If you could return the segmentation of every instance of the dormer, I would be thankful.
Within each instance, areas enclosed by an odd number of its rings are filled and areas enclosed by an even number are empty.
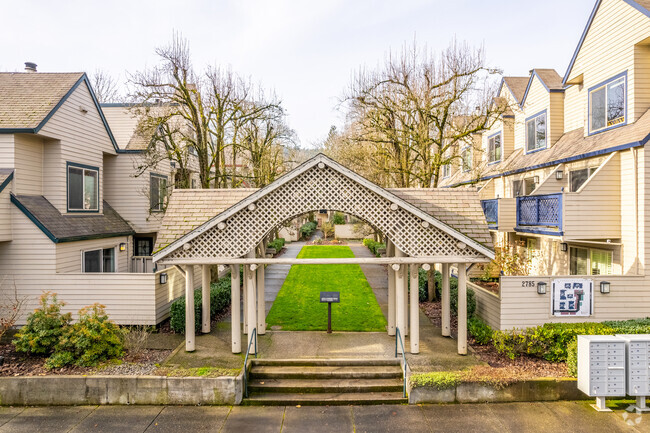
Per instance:
[[[563,81],[567,87],[565,103],[567,115],[565,126],[566,132],[583,127],[585,136],[596,134],[634,122],[650,108],[650,2],[643,0],[598,0],[595,5],[564,76]]]
[[[515,135],[515,124],[516,120],[521,114],[520,104],[524,96],[529,81],[529,77],[504,77],[499,88],[496,100],[508,105],[508,109],[501,115],[501,119],[484,135],[484,148],[486,152],[488,164],[496,163],[500,161],[505,161],[516,148]],[[498,142],[501,141],[501,152],[500,159],[495,155]]]
[[[520,104],[520,108],[522,113],[517,121],[518,125],[516,139],[524,149],[525,153],[531,153],[552,147],[564,133],[564,87],[562,83],[562,79],[554,69],[532,69],[530,75],[528,83]]]

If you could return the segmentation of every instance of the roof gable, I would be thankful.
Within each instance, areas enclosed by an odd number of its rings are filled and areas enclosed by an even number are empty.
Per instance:
[[[535,79],[539,80],[541,84],[547,92],[563,92],[564,88],[561,78],[554,69],[532,69],[530,77],[526,89],[519,105],[523,108],[527,97]]]
[[[485,257],[493,258],[495,253],[487,246],[443,222],[409,202],[391,192],[376,185],[350,170],[344,167],[322,154],[318,154],[269,185],[255,192],[186,234],[175,240],[154,254],[154,261],[158,261],[185,246],[202,235],[213,229],[221,229],[229,226],[225,223],[229,218],[234,217],[246,209],[250,210],[251,205],[254,210],[257,202],[295,180],[298,181],[302,175],[313,169],[326,169],[333,170],[336,175],[375,194],[383,200],[392,203],[396,210],[400,208],[412,218],[416,218],[428,227],[432,226],[448,236],[466,245]],[[395,227],[398,232],[404,227]],[[294,194],[300,195],[304,192],[298,191]],[[308,199],[301,197],[307,203]],[[487,233],[487,225],[484,229]]]
[[[501,85],[498,92],[497,97],[501,97],[502,89],[505,88],[509,91],[514,98],[517,103],[520,104],[523,98],[529,81],[529,77],[503,77]]]

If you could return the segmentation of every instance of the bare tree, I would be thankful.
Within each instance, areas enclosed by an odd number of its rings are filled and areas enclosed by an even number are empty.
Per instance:
[[[373,170],[383,177],[383,185],[436,187],[441,177],[441,167],[460,159],[463,147],[472,146],[478,153],[483,149],[475,144],[474,137],[490,128],[507,108],[502,101],[495,101],[496,75],[499,71],[487,66],[482,50],[454,41],[447,49],[438,54],[419,49],[416,43],[395,55],[389,54],[382,66],[374,71],[361,70],[356,75],[341,104],[346,112],[346,141],[372,154]]]
[[[10,329],[15,325],[23,310],[27,297],[18,297],[17,289],[14,282],[8,282],[8,276],[2,276],[0,279],[0,293],[3,293],[0,297],[0,338]]]
[[[104,70],[96,69],[94,73],[90,74],[90,80],[94,93],[97,98],[99,103],[117,102],[120,97],[118,82]]]

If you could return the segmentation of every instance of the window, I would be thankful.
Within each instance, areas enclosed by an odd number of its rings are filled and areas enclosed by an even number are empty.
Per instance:
[[[546,137],[547,133],[546,122],[546,111],[526,121],[526,151],[530,152],[541,149],[546,148]]]
[[[165,204],[167,195],[167,177],[165,176],[154,174],[152,172],[150,179],[150,207],[151,211],[158,212],[164,211]]]
[[[67,183],[68,211],[99,211],[98,205],[99,187],[98,183],[99,173],[99,169],[68,163],[68,181]]]
[[[461,155],[462,159],[462,168],[464,172],[470,171],[472,167],[472,162],[471,158],[472,156],[471,149],[472,148],[468,147],[463,150]]]
[[[152,252],[153,248],[153,237],[134,237],[134,256],[150,256]]]
[[[579,190],[579,189],[587,180],[597,169],[597,167],[587,168],[578,170],[570,171],[569,176],[570,188],[570,192],[575,192]]]
[[[91,273],[98,272],[115,272],[116,265],[115,254],[115,247],[111,248],[83,251],[83,260],[82,264],[83,272]]]
[[[537,239],[533,238],[528,238],[526,239],[526,243],[527,255],[528,259],[532,259],[536,256],[537,250]]]
[[[619,125],[624,124],[626,119],[626,111],[625,107],[626,101],[626,76],[621,76],[609,82],[591,89],[589,93],[590,119],[590,133],[597,132]]]
[[[451,171],[451,165],[449,164],[445,164],[443,165],[442,166],[442,179],[450,177]]]
[[[570,275],[612,275],[612,251],[593,249],[574,247],[570,247]]]
[[[501,159],[501,154],[502,150],[501,145],[501,133],[499,133],[489,138],[488,139],[488,162],[490,163],[499,162]]]
[[[525,195],[529,195],[535,190],[536,186],[534,177],[530,177],[523,180],[514,180],[512,184],[513,186],[513,197],[516,197]]]
[[[191,181],[191,187],[192,189],[196,189],[197,187],[197,182],[196,178],[192,178]]]

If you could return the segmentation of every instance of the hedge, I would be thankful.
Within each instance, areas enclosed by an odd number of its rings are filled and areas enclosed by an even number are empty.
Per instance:
[[[276,254],[278,252],[284,247],[285,243],[285,239],[283,238],[276,238],[276,239],[268,243],[267,248],[272,248],[276,250]]]
[[[369,238],[365,238],[364,240],[363,238],[363,245],[367,247],[374,255],[378,257],[380,256],[379,249],[386,248],[386,245],[383,243],[374,241],[374,240]]]
[[[311,221],[304,224],[300,227],[300,234],[301,238],[308,238],[313,234],[317,227],[317,222],[313,221]]]
[[[231,282],[230,273],[227,276],[218,280],[218,282],[211,284],[210,293],[210,313],[211,319],[215,317],[226,308],[230,304],[231,296]],[[170,327],[174,332],[181,333],[185,332],[185,295],[174,301],[170,308]],[[200,331],[202,322],[202,293],[201,289],[196,289],[194,293],[195,321],[195,330]]]

